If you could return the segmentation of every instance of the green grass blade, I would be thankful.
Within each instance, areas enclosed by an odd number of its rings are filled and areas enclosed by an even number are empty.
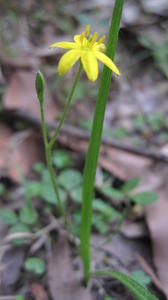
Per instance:
[[[126,287],[135,295],[137,300],[159,300],[158,298],[147,290],[133,279],[130,277],[118,271],[95,271],[97,272],[93,273],[93,276],[109,276],[118,280]]]
[[[83,265],[84,271],[84,275],[85,283],[87,284],[89,278],[90,266],[90,234],[91,230],[92,208],[92,203],[96,171],[100,146],[104,119],[104,115],[108,96],[111,80],[111,70],[104,66],[101,78],[97,101],[95,110],[94,117],[88,151],[85,164],[83,180],[82,205],[82,210],[81,233],[81,254]],[[111,24],[109,34],[106,53],[113,60],[115,52],[117,43],[120,24],[124,0],[116,0],[115,2]]]

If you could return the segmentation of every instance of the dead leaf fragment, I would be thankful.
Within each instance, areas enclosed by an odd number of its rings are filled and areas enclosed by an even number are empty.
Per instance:
[[[35,300],[48,300],[48,298],[47,294],[42,285],[41,285],[37,283],[33,283],[31,287],[32,293],[33,296]]]
[[[0,264],[3,268],[3,271],[0,272],[0,294],[2,295],[8,292],[8,293],[13,291],[14,286],[18,280],[19,278],[21,269],[23,264],[24,258],[24,249],[22,248],[11,248],[4,252],[4,254],[1,259]]]
[[[31,113],[32,115],[40,118],[40,109],[38,100],[36,95],[35,86],[36,71],[16,71],[12,76],[3,99],[4,103],[4,107],[7,109],[11,109],[22,110],[22,111]],[[56,112],[56,108],[53,102],[52,101],[48,90],[46,90],[46,95],[44,105],[45,103],[45,114],[46,120],[50,121],[55,119]]]
[[[48,282],[50,290],[53,300],[92,300],[91,296],[86,288],[82,287],[81,281],[81,277],[78,272],[73,270],[67,239],[65,237],[61,237],[59,241],[57,242],[55,247],[50,256],[48,262]]]
[[[8,127],[4,125],[0,124],[0,176],[6,176],[11,177],[13,181],[20,182],[20,178],[19,169],[26,177],[30,171],[35,162],[39,161],[39,160],[43,159],[43,151],[40,149],[43,149],[42,141],[36,135],[31,133],[30,131],[26,131],[17,133],[13,133],[13,131]]]
[[[164,191],[159,194],[159,200],[157,201],[153,204],[146,208],[146,218],[149,228],[152,240],[153,246],[154,262],[157,269],[158,274],[166,295],[168,298],[168,242],[168,217],[167,219],[168,209],[167,192]]]

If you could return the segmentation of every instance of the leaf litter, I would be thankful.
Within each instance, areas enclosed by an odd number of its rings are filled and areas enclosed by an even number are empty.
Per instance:
[[[50,288],[51,296],[52,294],[52,299],[57,300],[91,300],[92,298],[89,292],[86,288],[82,287],[82,279],[81,272],[75,271],[72,265],[72,259],[70,254],[70,250],[66,236],[61,236],[57,242],[48,259],[48,283]]]
[[[139,191],[145,187],[156,190],[159,194],[159,201],[145,209],[145,216],[149,229],[150,235],[153,245],[155,267],[167,296],[167,262],[166,227],[166,216],[167,208],[166,199],[167,191],[163,182],[167,177],[166,172],[161,173],[153,168],[153,160],[133,155],[127,152],[105,147],[102,150],[99,162],[100,167],[107,171],[114,177],[122,181],[128,180],[133,176],[142,176],[143,178]],[[9,57],[3,52],[0,56],[2,63],[5,67],[10,69],[10,76],[6,76],[7,84],[7,88],[3,98],[4,106],[8,109],[15,109],[25,112],[29,112],[37,118],[39,115],[39,106],[34,91],[34,81],[35,73],[34,68],[39,62],[37,57],[23,56],[13,58]],[[77,272],[73,270],[69,246],[67,240],[63,238],[63,240],[59,240],[51,251],[51,255],[48,259],[48,283],[50,292],[53,299],[70,299],[70,293],[76,297],[84,299],[91,299],[90,293],[81,287],[80,274],[76,282]],[[154,80],[150,74],[146,76],[135,78],[135,82],[128,86],[125,81],[122,84],[123,88],[117,99],[120,104],[117,109],[118,123],[122,122],[121,117],[126,120],[123,121],[124,127],[140,107],[135,105],[137,98],[141,105],[145,107],[145,113],[148,112],[152,113],[165,99],[161,101],[160,95],[154,87],[158,81],[158,74]],[[4,162],[11,162],[11,166],[6,174],[15,180],[19,182],[19,177],[16,173],[15,163],[23,166],[25,176],[29,175],[31,167],[41,156],[41,146],[39,150],[38,142],[31,148],[30,144],[34,138],[33,133],[25,133],[26,138],[24,147],[19,151],[20,147],[23,142],[14,148],[8,149],[8,141],[12,140],[17,141],[17,137],[11,129],[12,128],[3,126],[0,131],[1,139],[1,158],[0,163],[2,174],[7,171]],[[155,22],[160,21],[160,15],[165,15],[167,7],[166,1],[161,1],[160,7],[155,1],[151,0],[150,3],[156,3],[150,11],[150,5],[141,0],[136,3],[133,1],[127,1],[125,13],[123,20],[123,28],[138,35],[148,31],[147,29],[154,30],[151,25]],[[114,239],[112,246],[109,246],[108,255],[112,254],[112,263],[106,258],[107,264],[115,267],[115,262],[118,268],[123,268],[130,271],[131,258],[136,261],[133,257],[133,251],[129,254],[130,249],[128,245]],[[73,149],[76,152],[82,153],[86,151],[87,143],[79,140],[73,142],[69,140],[67,144],[67,141],[62,143],[65,147]],[[55,120],[55,112],[57,108],[48,90],[47,97],[47,120]],[[47,297],[43,286],[32,286],[32,293],[34,297],[38,299],[38,294],[46,300]],[[140,227],[135,227],[131,236],[129,229],[129,239],[137,243],[137,239],[144,237],[144,231],[138,231]],[[34,51],[40,59],[48,59],[52,57],[52,61],[54,61],[53,53],[44,50],[40,52],[38,46]],[[116,103],[110,102],[108,107],[109,115],[106,119],[106,123],[111,125],[113,121],[111,118],[111,110],[115,111]],[[92,10],[93,4],[97,7],[103,6],[99,1],[92,1],[83,4],[84,8],[83,14],[86,9]],[[107,0],[104,5],[106,13],[100,16],[108,16],[108,9],[111,2]],[[149,246],[147,245],[140,255],[144,256]],[[115,261],[116,257],[122,249],[123,252],[116,262]],[[11,155],[16,151],[14,158],[15,162],[12,164]],[[131,99],[132,105],[128,100],[130,96],[129,88],[133,96]],[[30,0],[30,4],[27,13],[34,7]],[[45,41],[52,38],[42,34]],[[158,168],[166,169],[166,167],[158,164]],[[19,262],[16,271],[20,273]],[[11,67],[16,68],[15,72],[11,71]],[[151,252],[146,259],[147,261],[151,256]],[[131,109],[125,109],[131,105]],[[80,16],[81,20],[85,16]],[[29,67],[29,71],[24,69]],[[162,109],[165,110],[164,103]],[[7,288],[6,293],[10,292]],[[144,217],[144,211],[141,216]],[[150,260],[150,266],[153,264]],[[130,58],[132,62],[132,54]],[[119,83],[115,83],[117,87]],[[134,221],[130,220],[130,224]],[[117,286],[116,282],[113,283]]]

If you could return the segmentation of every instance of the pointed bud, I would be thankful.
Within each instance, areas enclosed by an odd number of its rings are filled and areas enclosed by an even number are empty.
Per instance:
[[[44,98],[45,82],[43,75],[40,71],[38,71],[36,77],[35,85],[36,89],[37,96],[39,100],[41,106],[42,104],[43,106]]]

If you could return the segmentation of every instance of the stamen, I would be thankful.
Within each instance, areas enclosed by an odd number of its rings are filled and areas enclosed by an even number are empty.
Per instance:
[[[85,32],[85,36],[88,37],[90,33],[90,25],[89,24],[85,27],[85,31],[83,32]]]
[[[93,36],[92,35],[91,33],[88,39],[89,44],[91,41]]]
[[[103,36],[101,36],[98,42],[98,44],[99,44],[103,43],[105,39],[105,35]]]
[[[84,39],[85,33],[86,32],[82,32],[80,36],[80,41],[82,45]]]
[[[96,41],[98,37],[98,33],[96,32],[95,32],[91,41],[90,45],[92,46]]]

